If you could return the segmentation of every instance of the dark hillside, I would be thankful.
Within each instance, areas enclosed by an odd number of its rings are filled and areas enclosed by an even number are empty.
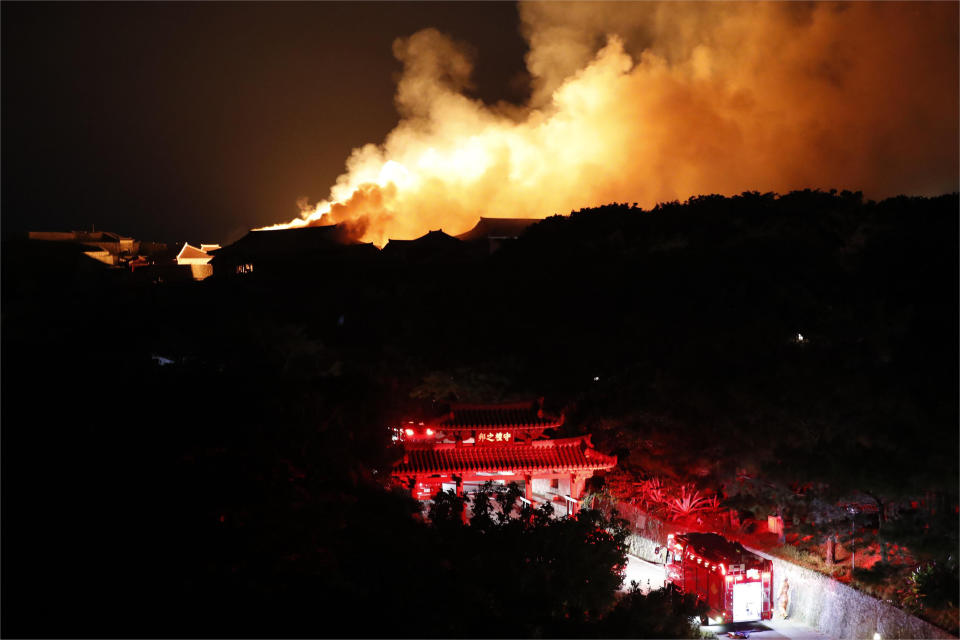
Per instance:
[[[20,245],[3,247],[3,634],[11,636],[139,636],[150,618],[158,635],[342,635],[344,627],[317,627],[317,620],[343,621],[349,611],[368,611],[355,624],[378,636],[384,620],[404,620],[413,634],[407,595],[443,574],[443,558],[432,558],[409,519],[411,504],[378,488],[395,457],[386,427],[411,410],[441,410],[445,402],[545,397],[554,410],[566,409],[570,430],[592,432],[599,448],[616,453],[629,473],[694,479],[703,486],[730,486],[739,467],[781,488],[795,482],[827,483],[838,492],[869,491],[885,502],[932,494],[949,511],[957,503],[958,196],[864,202],[858,193],[807,192],[705,196],[648,210],[616,204],[542,220],[486,258],[454,261],[331,260],[272,279],[269,274],[164,285],[69,272],[74,256],[39,263]],[[956,541],[956,518],[933,526],[927,539]],[[423,553],[389,554],[406,547]]]

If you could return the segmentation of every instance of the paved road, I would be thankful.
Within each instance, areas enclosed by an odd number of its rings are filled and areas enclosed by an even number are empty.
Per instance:
[[[635,556],[628,554],[628,563],[625,571],[624,584],[621,590],[628,591],[631,587],[631,581],[636,581],[640,587],[641,592],[648,593],[665,585],[665,579],[663,565],[658,564],[647,561]]]
[[[734,625],[713,625],[702,628],[715,634],[720,638],[727,638],[727,633],[734,630],[741,631],[749,631],[750,640],[782,639],[797,640],[829,640],[829,637],[805,625],[788,620],[770,620],[756,623],[741,623]],[[662,587],[665,579],[663,566],[644,560],[632,555],[628,555],[628,564],[626,570],[623,590],[628,590],[632,580],[637,582],[644,593]]]
[[[771,639],[812,640],[828,640],[829,637],[805,625],[788,620],[771,620],[760,623],[742,623],[735,625],[718,625],[703,627],[703,629],[714,633],[720,638],[726,638],[728,632],[734,629],[738,631],[750,631],[750,640]]]

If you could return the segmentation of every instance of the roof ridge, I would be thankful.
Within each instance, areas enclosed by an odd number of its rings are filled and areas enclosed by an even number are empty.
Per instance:
[[[594,470],[609,469],[616,465],[617,458],[597,452],[587,456],[584,436],[557,440],[548,440],[523,443],[505,443],[490,445],[483,445],[455,443],[411,443],[405,452],[402,463],[397,463],[394,468],[394,475],[476,472],[484,470],[552,469],[555,473],[562,469],[579,470]]]
[[[536,399],[527,401],[519,401],[499,403],[451,403],[451,411],[462,410],[481,410],[486,409],[490,410],[505,409],[533,408],[537,403]]]

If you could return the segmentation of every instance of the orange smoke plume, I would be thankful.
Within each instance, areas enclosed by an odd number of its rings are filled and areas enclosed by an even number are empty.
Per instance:
[[[708,193],[735,194],[746,190],[785,191],[810,187],[863,190],[868,197],[880,198],[901,193],[928,195],[958,189],[958,3],[873,3],[825,4],[533,3],[519,6],[523,30],[530,47],[526,60],[533,91],[528,105],[489,105],[465,95],[473,65],[464,48],[432,28],[394,42],[394,54],[405,65],[395,96],[401,120],[380,145],[368,144],[353,151],[328,198],[312,206],[301,202],[302,217],[271,228],[342,223],[359,239],[382,245],[390,238],[413,238],[438,227],[455,234],[470,228],[481,216],[540,217],[609,202],[638,202],[641,206]]]

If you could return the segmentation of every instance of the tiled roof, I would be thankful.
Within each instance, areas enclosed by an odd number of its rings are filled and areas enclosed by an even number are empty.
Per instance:
[[[329,225],[273,230],[253,230],[232,244],[212,252],[214,267],[227,266],[249,262],[257,264],[284,264],[302,267],[304,261],[325,260],[375,259],[380,251],[370,243],[353,242],[349,230],[339,225]]]
[[[419,262],[441,261],[460,258],[464,256],[465,246],[464,242],[439,230],[434,230],[418,238],[410,240],[404,240],[390,239],[382,250],[382,255],[389,258]]]
[[[579,471],[609,469],[616,465],[616,456],[607,456],[592,449],[588,435],[574,438],[494,445],[446,444],[420,444],[408,446],[402,461],[398,462],[393,471],[393,475],[462,473],[483,471],[544,472]]]
[[[451,412],[436,424],[441,428],[450,430],[457,429],[534,429],[553,428],[562,425],[564,420],[562,416],[558,417],[540,413],[536,403],[514,403],[497,405],[472,405],[454,404],[451,408]]]
[[[535,223],[540,222],[540,219],[518,218],[497,218],[481,217],[475,227],[455,237],[469,242],[481,239],[492,238],[513,238],[521,236],[525,229]]]
[[[392,245],[396,248],[403,248],[413,246],[446,246],[457,247],[462,246],[462,241],[445,233],[441,230],[433,230],[415,239],[389,239],[387,245],[383,248],[385,250]]]
[[[326,225],[274,230],[252,230],[232,244],[217,250],[216,257],[222,257],[231,253],[244,251],[253,254],[264,254],[300,252],[326,249],[337,245],[350,244],[347,231],[339,225]]]
[[[205,252],[187,243],[185,243],[183,247],[177,255],[177,260],[186,259],[205,259],[209,260],[211,256]]]

